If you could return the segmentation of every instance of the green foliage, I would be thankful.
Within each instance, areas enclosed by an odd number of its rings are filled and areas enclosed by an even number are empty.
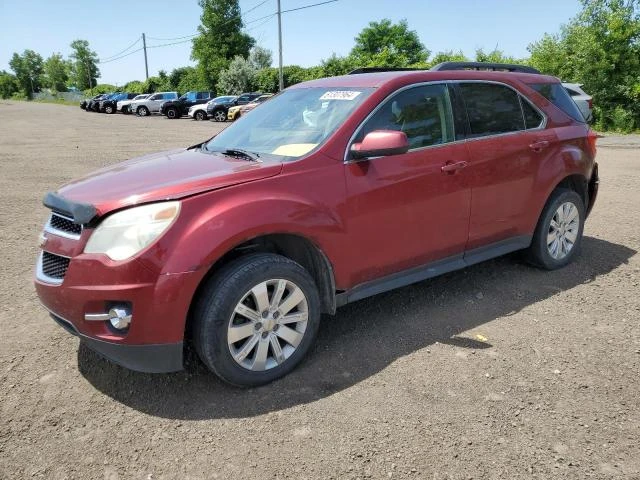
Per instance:
[[[428,68],[444,62],[463,61],[468,61],[469,59],[460,50],[456,52],[452,50],[448,50],[446,51],[438,52],[428,64]]]
[[[201,18],[201,23],[198,27],[199,35],[193,39],[191,58],[198,63],[197,68],[201,79],[205,81],[207,86],[212,89],[217,85],[220,72],[228,67],[231,60],[238,56],[246,59],[256,40],[241,31],[243,24],[238,0],[199,0],[199,4],[203,11]]]
[[[528,59],[519,59],[513,56],[505,55],[503,51],[496,49],[492,51],[487,53],[481,48],[476,50],[476,56],[475,61],[479,62],[498,63],[519,64],[523,65],[528,64]]]
[[[324,77],[323,72],[321,68],[317,67],[305,68],[295,65],[283,66],[283,79],[285,88],[298,83],[305,81]],[[266,68],[258,71],[254,79],[253,90],[268,93],[274,93],[278,91],[279,87],[278,68]]]
[[[122,88],[123,92],[137,93],[141,94],[142,93],[149,93],[144,91],[144,86],[145,88],[144,82],[136,80],[126,83]]]
[[[99,84],[90,89],[85,90],[85,92],[88,96],[92,96],[107,93],[111,93],[115,92],[119,90],[116,86],[109,84]]]
[[[9,74],[11,73],[4,71],[0,71],[0,98],[6,99],[11,97],[20,90],[20,86],[15,75]]]
[[[255,77],[257,72],[253,64],[246,59],[240,56],[236,56],[230,63],[228,68],[220,72],[216,90],[221,94],[230,95],[237,95],[251,90],[254,84]]]
[[[173,91],[170,83],[169,78],[166,74],[162,76],[152,76],[147,79],[143,84],[142,91],[141,93],[152,93],[164,91]]]
[[[69,61],[63,59],[62,55],[59,53],[53,53],[44,63],[44,85],[46,86],[55,92],[63,92],[67,90],[67,83],[69,79],[69,73],[71,69],[71,65]]]
[[[416,31],[409,29],[407,21],[403,20],[394,25],[389,19],[384,19],[379,22],[370,22],[368,27],[364,28],[355,38],[355,45],[351,51],[350,56],[355,57],[362,66],[395,66],[426,62],[430,53],[421,42]]]
[[[595,108],[594,115],[597,127],[604,130],[611,129],[626,131],[640,128],[640,45],[640,0],[582,0],[583,10],[567,24],[563,26],[558,35],[545,35],[541,40],[530,45],[531,63],[542,71],[559,77],[564,81],[582,83],[585,90],[593,96]]]
[[[42,86],[43,66],[43,60],[41,56],[32,50],[26,49],[22,55],[14,53],[9,63],[10,67],[15,73],[22,94],[29,97],[32,93],[40,91]]]
[[[91,88],[97,84],[97,80],[100,76],[100,72],[97,66],[98,58],[97,54],[89,48],[89,42],[85,40],[74,40],[70,45],[73,51],[70,56],[71,60],[71,79],[73,84],[80,90],[85,90]]]
[[[265,69],[270,67],[273,61],[272,52],[269,50],[259,46],[254,46],[251,50],[248,59],[252,66],[257,70]]]
[[[320,67],[321,67],[323,76],[329,77],[334,76],[344,75],[361,66],[358,59],[352,56],[340,57],[334,53],[332,56],[327,59],[322,60]]]

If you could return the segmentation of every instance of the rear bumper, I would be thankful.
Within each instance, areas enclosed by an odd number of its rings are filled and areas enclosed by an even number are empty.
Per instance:
[[[84,344],[97,353],[116,364],[135,371],[150,373],[165,373],[183,370],[183,342],[167,344],[141,345],[133,345],[113,343],[89,337],[78,332],[72,323],[50,312],[51,317],[61,326],[70,333],[79,337]]]

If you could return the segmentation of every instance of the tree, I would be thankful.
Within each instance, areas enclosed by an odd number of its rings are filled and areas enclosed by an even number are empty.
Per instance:
[[[389,19],[384,19],[379,22],[371,22],[355,38],[356,43],[351,51],[351,55],[367,62],[377,59],[387,62],[411,64],[426,62],[430,54],[429,50],[421,43],[417,32],[409,29],[407,21],[403,20],[394,25]]]
[[[464,54],[461,50],[455,52],[452,50],[449,50],[436,53],[429,63],[428,68],[444,62],[456,62],[467,61],[469,60]]]
[[[273,60],[271,51],[260,46],[256,46],[251,49],[249,56],[249,62],[253,65],[256,70],[259,70],[271,67],[271,66]]]
[[[583,10],[555,35],[545,35],[541,40],[530,45],[531,63],[543,72],[558,76],[564,81],[582,83],[586,91],[594,97],[594,112],[597,128],[630,131],[640,127],[640,0],[582,0]]]
[[[73,51],[70,57],[72,60],[71,77],[73,82],[78,89],[83,90],[96,86],[97,80],[100,76],[100,72],[97,66],[98,60],[97,54],[89,48],[89,43],[85,40],[74,40],[70,45]]]
[[[64,59],[60,53],[53,53],[44,63],[44,84],[53,91],[60,92],[67,90],[67,83],[69,79],[70,63]]]
[[[11,96],[19,91],[20,87],[16,76],[2,70],[0,73],[0,98],[6,99],[11,97]]]
[[[22,55],[14,53],[9,63],[10,67],[15,73],[20,88],[24,94],[29,96],[35,92],[40,91],[42,83],[43,67],[43,60],[41,56],[32,50],[26,49]]]
[[[246,59],[255,41],[252,37],[242,32],[243,24],[238,0],[199,0],[199,4],[203,11],[201,17],[201,23],[198,27],[199,35],[192,40],[192,51],[191,58],[197,62],[197,67],[201,76],[210,88],[217,86],[219,73],[228,67],[231,60],[238,56]]]
[[[507,55],[502,51],[497,49],[497,48],[492,51],[487,53],[482,48],[476,49],[476,57],[475,61],[480,62],[500,63],[517,64],[524,64],[529,61],[526,59],[520,59]]]
[[[217,87],[219,94],[238,95],[244,92],[250,91],[253,87],[255,78],[257,71],[253,65],[247,60],[240,56],[236,56],[229,65],[228,68],[220,72]]]

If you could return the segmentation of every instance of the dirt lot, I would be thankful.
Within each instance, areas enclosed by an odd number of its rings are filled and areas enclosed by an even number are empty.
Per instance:
[[[39,305],[31,283],[39,233],[47,214],[40,201],[45,192],[80,174],[142,153],[195,143],[213,134],[219,126],[211,122],[94,114],[64,106],[5,102],[0,104],[0,234],[2,275],[0,283],[0,478],[95,479],[308,478],[537,479],[640,478],[640,256],[640,144],[634,137],[605,141],[599,152],[602,192],[586,227],[582,254],[574,265],[553,273],[532,269],[511,256],[355,303],[324,319],[316,347],[305,363],[287,378],[256,390],[229,388],[204,371],[151,376],[127,371],[100,359],[54,323]]]

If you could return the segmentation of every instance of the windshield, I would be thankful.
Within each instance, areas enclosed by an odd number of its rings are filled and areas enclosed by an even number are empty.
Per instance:
[[[202,147],[207,151],[244,150],[263,155],[280,157],[285,160],[296,159],[308,153],[322,144],[371,93],[373,88],[323,88],[317,87],[287,90],[273,97],[260,108],[253,111],[228,127]]]

